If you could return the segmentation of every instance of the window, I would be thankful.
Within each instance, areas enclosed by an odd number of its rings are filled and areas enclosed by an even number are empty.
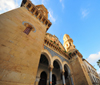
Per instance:
[[[31,6],[30,2],[27,7],[28,8],[32,7]]]
[[[34,32],[36,32],[36,30],[34,26],[28,22],[24,21],[21,23],[25,26],[25,30],[23,32],[28,35],[31,31]]]
[[[71,47],[71,43],[69,43],[70,45]]]
[[[24,33],[26,33],[28,35],[32,29],[31,27],[26,27],[26,30],[25,28]]]
[[[90,67],[88,67],[88,68],[90,72]]]
[[[35,10],[34,6],[31,11],[32,14]]]

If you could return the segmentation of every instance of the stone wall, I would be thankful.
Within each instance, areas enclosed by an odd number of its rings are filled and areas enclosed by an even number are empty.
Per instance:
[[[89,76],[88,75],[88,74],[84,66],[84,64],[82,60],[82,58],[80,58],[77,54],[76,57],[75,55],[71,61],[70,60],[70,65],[72,69],[73,72],[74,82],[75,85],[92,85],[92,83]]]
[[[38,65],[41,53],[42,47],[44,42],[44,38],[46,30],[46,26],[42,23],[33,15],[25,8],[23,7],[19,7],[21,8],[18,8],[0,15],[0,85],[33,85],[35,80],[38,67]],[[28,35],[23,32],[24,31],[26,27],[22,24],[24,20],[28,22],[34,26],[36,30],[36,32],[33,31],[35,30],[31,30],[31,31]]]

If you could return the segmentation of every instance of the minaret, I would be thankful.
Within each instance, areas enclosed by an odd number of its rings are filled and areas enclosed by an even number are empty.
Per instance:
[[[67,52],[72,50],[75,49],[75,45],[73,44],[73,40],[71,39],[69,35],[65,34],[63,38],[64,44],[63,44]]]

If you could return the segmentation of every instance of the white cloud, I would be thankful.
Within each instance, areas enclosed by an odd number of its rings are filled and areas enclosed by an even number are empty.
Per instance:
[[[90,12],[86,9],[82,10],[82,16],[83,18],[87,16],[89,13]]]
[[[100,67],[97,71],[98,74],[100,74]]]
[[[44,0],[42,0],[42,5],[44,2]]]
[[[99,52],[95,54],[90,54],[90,55],[86,60],[91,64],[94,66],[98,67],[97,64],[97,62],[100,58],[100,52]],[[98,71],[96,72],[100,73],[100,68],[96,70]]]
[[[18,7],[18,5],[16,1],[12,0],[0,0],[0,9],[1,13],[2,13],[6,11],[11,10],[17,7]]]
[[[86,59],[91,63],[96,63],[100,58],[100,52],[96,53],[98,54],[92,54]]]
[[[63,9],[64,9],[65,6],[64,5],[63,0],[59,0],[61,4]]]
[[[62,2],[62,0],[59,1]]]
[[[33,4],[37,5],[41,4],[46,5],[47,4],[49,0],[31,0]]]
[[[44,0],[42,0],[42,4],[44,4]]]
[[[62,2],[62,7],[64,10],[64,6],[65,7],[63,3]]]
[[[53,12],[50,8],[49,10],[49,19],[54,22],[57,20],[53,17]]]

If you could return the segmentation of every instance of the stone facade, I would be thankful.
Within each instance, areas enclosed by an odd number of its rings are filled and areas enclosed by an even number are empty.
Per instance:
[[[98,73],[97,73],[95,68],[89,63],[88,62],[87,60],[83,59],[84,64],[86,69],[88,73],[88,75],[89,75],[93,85],[99,85],[100,83],[100,79]]]
[[[87,70],[87,68],[82,58],[83,57],[80,52],[76,49],[73,43],[73,40],[67,35],[64,36],[64,46],[63,46],[55,35],[52,35],[45,32],[48,30],[52,23],[48,20],[48,11],[43,5],[39,5],[35,6],[30,0],[23,0],[21,5],[22,6],[18,8],[5,13],[0,15],[0,85],[93,85],[91,78]]]

